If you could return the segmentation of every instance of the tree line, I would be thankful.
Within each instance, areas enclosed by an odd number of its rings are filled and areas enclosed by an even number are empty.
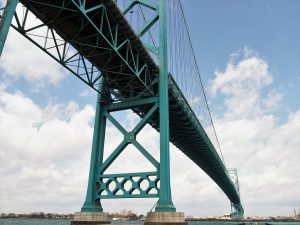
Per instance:
[[[0,214],[0,218],[31,218],[50,219],[73,219],[75,214],[71,213],[67,214],[55,213],[35,212],[31,212],[33,213],[22,214],[12,213],[2,213]],[[138,215],[131,210],[122,210],[121,212],[111,213],[109,215],[111,219],[116,220],[141,220],[145,219],[145,216],[141,214],[142,215]]]

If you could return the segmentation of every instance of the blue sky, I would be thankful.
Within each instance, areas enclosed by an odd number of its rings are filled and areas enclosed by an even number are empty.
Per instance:
[[[300,1],[271,0],[267,1],[209,0],[184,0],[184,6],[194,47],[210,105],[226,163],[238,169],[241,183],[242,199],[247,215],[291,215],[293,209],[300,207],[300,193],[298,189],[300,183],[299,170],[300,122]],[[2,181],[0,187],[0,211],[30,212],[34,211],[73,212],[79,209],[83,201],[86,186],[96,94],[75,77],[69,74],[55,62],[11,29],[0,63],[0,174]],[[207,176],[179,151],[172,147],[171,155],[173,199],[178,211],[184,211],[188,215],[202,216],[217,215],[229,212],[229,202],[221,191]],[[105,201],[104,208],[108,211],[117,211],[127,207],[143,214],[152,207],[155,201],[150,199],[143,202],[133,200],[124,201]],[[141,136],[141,143],[146,145],[151,153],[157,156],[157,133],[147,126]],[[123,138],[110,126],[108,130],[107,149],[111,150]],[[128,112],[119,118],[126,118],[125,127],[130,127],[138,120],[132,113]],[[122,163],[118,166],[129,168],[132,166]]]
[[[255,50],[260,56],[267,60],[275,80],[275,86],[284,92],[285,98],[284,104],[293,110],[299,108],[300,102],[295,99],[300,94],[299,90],[299,86],[300,56],[300,2],[296,0],[283,1],[279,0],[269,1],[238,1],[234,0],[224,1],[216,1],[218,0],[206,1],[191,0],[185,2],[186,14],[188,18],[193,41],[203,79],[207,82],[212,78],[214,70],[226,67],[228,56],[239,49],[245,46]]]

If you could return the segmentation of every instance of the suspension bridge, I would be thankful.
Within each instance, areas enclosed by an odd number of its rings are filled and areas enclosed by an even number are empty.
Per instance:
[[[173,144],[211,177],[222,190],[231,202],[232,218],[242,218],[244,211],[240,199],[238,179],[236,170],[227,169],[222,154],[208,106],[182,4],[180,0],[23,0],[8,0],[1,10],[0,33],[0,55],[10,26],[98,93],[88,187],[85,201],[81,209],[81,213],[95,213],[103,211],[100,199],[123,198],[159,198],[154,212],[171,213],[176,211],[171,197],[170,175],[169,141]],[[106,174],[107,170],[128,145],[133,145],[154,167],[156,171],[130,173]],[[160,158],[159,163],[135,138],[147,123],[160,133]],[[107,159],[103,159],[106,123],[108,119],[125,137]],[[142,119],[133,130],[127,131],[110,113],[130,109]],[[145,190],[141,186],[142,181],[149,183]],[[112,183],[116,184],[111,188]]]

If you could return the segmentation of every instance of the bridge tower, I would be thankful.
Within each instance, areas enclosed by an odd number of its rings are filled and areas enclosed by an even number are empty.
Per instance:
[[[156,12],[154,17],[139,32],[140,37],[156,23],[159,22],[159,47],[151,46],[147,43],[148,48],[158,54],[159,62],[158,96],[145,97],[144,92],[140,92],[137,96],[131,96],[116,103],[110,102],[107,98],[110,94],[110,90],[105,79],[102,76],[99,87],[99,92],[96,110],[90,169],[86,198],[80,213],[75,214],[75,219],[74,224],[78,224],[83,220],[88,221],[95,215],[99,215],[100,220],[107,221],[106,216],[102,211],[101,199],[128,198],[143,198],[158,197],[158,201],[154,212],[148,213],[146,224],[150,225],[168,222],[185,225],[184,214],[177,212],[172,201],[170,182],[169,127],[169,110],[168,87],[167,36],[167,31],[166,0],[160,0],[158,5],[148,1],[132,0],[126,7],[123,12],[126,16],[135,5],[141,5]],[[130,173],[112,174],[106,174],[105,172],[112,164],[129,144],[134,145],[139,152],[156,168],[156,171]],[[160,162],[157,162],[155,158],[138,142],[136,138],[138,134],[149,121],[155,116],[159,116],[160,150]],[[142,113],[142,119],[129,133],[110,113],[130,109],[134,111],[136,107],[141,105],[148,109],[146,113]],[[106,122],[108,119],[124,136],[123,140],[107,159],[103,162]],[[141,187],[141,183],[146,180],[149,186],[145,191]],[[125,184],[129,182],[131,189],[125,189]],[[110,189],[110,183],[115,183],[115,189]],[[83,0],[78,7],[84,8]],[[156,177],[152,180],[150,177]]]
[[[101,199],[128,198],[145,198],[158,197],[158,201],[154,212],[148,213],[146,223],[147,225],[165,223],[167,222],[182,225],[186,224],[183,213],[177,212],[172,201],[170,181],[169,122],[169,94],[168,96],[169,85],[167,52],[167,29],[166,0],[159,0],[158,2],[141,0],[131,0],[123,12],[126,16],[135,5],[140,5],[154,11],[155,15],[139,32],[140,37],[148,31],[154,24],[159,23],[159,47],[152,46],[148,43],[144,43],[150,51],[154,52],[159,57],[158,86],[158,95],[154,96],[146,96],[147,90],[143,90],[138,94],[115,102],[111,100],[112,91],[108,84],[109,81],[103,76],[99,77],[98,96],[96,107],[95,118],[88,183],[86,197],[80,212],[75,214],[75,218],[72,224],[94,224],[109,223],[108,214],[103,212]],[[155,171],[131,173],[107,174],[105,172],[129,144],[133,144],[136,148],[156,169]],[[159,117],[160,151],[160,163],[136,140],[137,135],[150,120],[153,117]],[[143,118],[129,133],[110,113],[130,109],[135,111],[137,106],[143,106],[148,109],[146,113],[142,112],[136,112]],[[103,161],[106,124],[107,120],[111,122],[124,136],[123,140],[105,161]],[[0,54],[2,52],[7,34],[15,12],[18,0],[8,0],[6,5],[2,10],[2,14],[0,23]],[[73,2],[83,14],[87,15],[91,9],[87,9],[88,1],[82,0]],[[148,182],[148,187],[145,191],[140,187],[143,181]],[[93,8],[103,8],[105,11],[105,7],[100,0],[98,5]],[[125,189],[125,183],[130,183],[131,189]],[[115,183],[115,189],[110,189],[110,183]],[[130,58],[125,60],[125,64],[130,64]],[[134,71],[138,77],[142,71]],[[118,34],[114,37],[118,39]]]
[[[177,212],[172,201],[170,182],[170,163],[169,140],[207,173],[222,189],[231,201],[234,216],[241,216],[243,212],[239,195],[237,175],[234,184],[223,162],[217,152],[197,114],[199,111],[206,110],[205,120],[212,123],[197,64],[180,1],[169,0],[169,3],[175,3],[179,4],[178,12],[182,12],[180,24],[186,28],[178,32],[178,24],[169,25],[167,13],[167,0],[125,0],[126,5],[121,9],[118,4],[121,0],[7,0],[6,6],[0,9],[0,55],[2,51],[6,37],[10,26],[59,63],[83,82],[98,92],[90,165],[89,177],[86,197],[80,212],[75,214],[75,219],[72,223],[77,225],[109,223],[108,214],[103,212],[101,199],[130,198],[159,198],[154,212],[148,213],[146,225],[156,225],[169,223],[181,225],[186,224],[183,213]],[[132,145],[155,167],[154,171],[129,173],[109,174],[107,171],[128,145]],[[159,132],[160,145],[159,150],[160,158],[159,162],[138,142],[137,135],[148,123]],[[192,64],[178,70],[177,77],[168,67],[168,48],[168,28],[174,28],[173,33],[185,34],[185,38],[177,37],[178,51],[169,55],[180,57],[172,63],[182,67],[183,60]],[[124,139],[104,161],[106,125],[108,121],[123,134]],[[112,113],[130,109],[142,119],[132,130],[128,131],[113,117]],[[140,29],[135,30],[129,22],[126,16],[134,11],[134,7],[144,7],[153,13]],[[158,46],[142,38],[151,29],[156,29],[157,33]],[[197,113],[191,104],[194,98],[202,99],[204,105],[199,105]],[[40,22],[33,25],[28,18],[30,13]],[[145,190],[141,186],[142,182],[147,182],[148,186]],[[23,12],[18,11],[18,2],[22,6]],[[183,38],[186,45],[182,47]],[[169,11],[175,11],[171,6]],[[127,183],[131,188],[125,188]],[[182,51],[183,47],[189,51]],[[173,14],[177,20],[177,14]]]
[[[244,215],[244,211],[242,205],[240,204],[234,204],[232,201],[231,203],[231,218],[234,219],[243,219]],[[239,196],[240,196],[240,190],[238,177],[237,170],[236,168],[229,168],[228,171],[229,175],[231,178]]]

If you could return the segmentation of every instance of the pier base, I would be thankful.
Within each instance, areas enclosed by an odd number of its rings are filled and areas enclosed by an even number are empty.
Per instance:
[[[76,212],[74,216],[74,220],[72,222],[71,220],[71,225],[99,225],[108,224],[112,223],[110,221],[109,215],[108,213],[100,212]]]
[[[146,221],[144,224],[145,225],[187,225],[187,223],[185,220],[184,213],[182,212],[151,212],[147,214]]]

